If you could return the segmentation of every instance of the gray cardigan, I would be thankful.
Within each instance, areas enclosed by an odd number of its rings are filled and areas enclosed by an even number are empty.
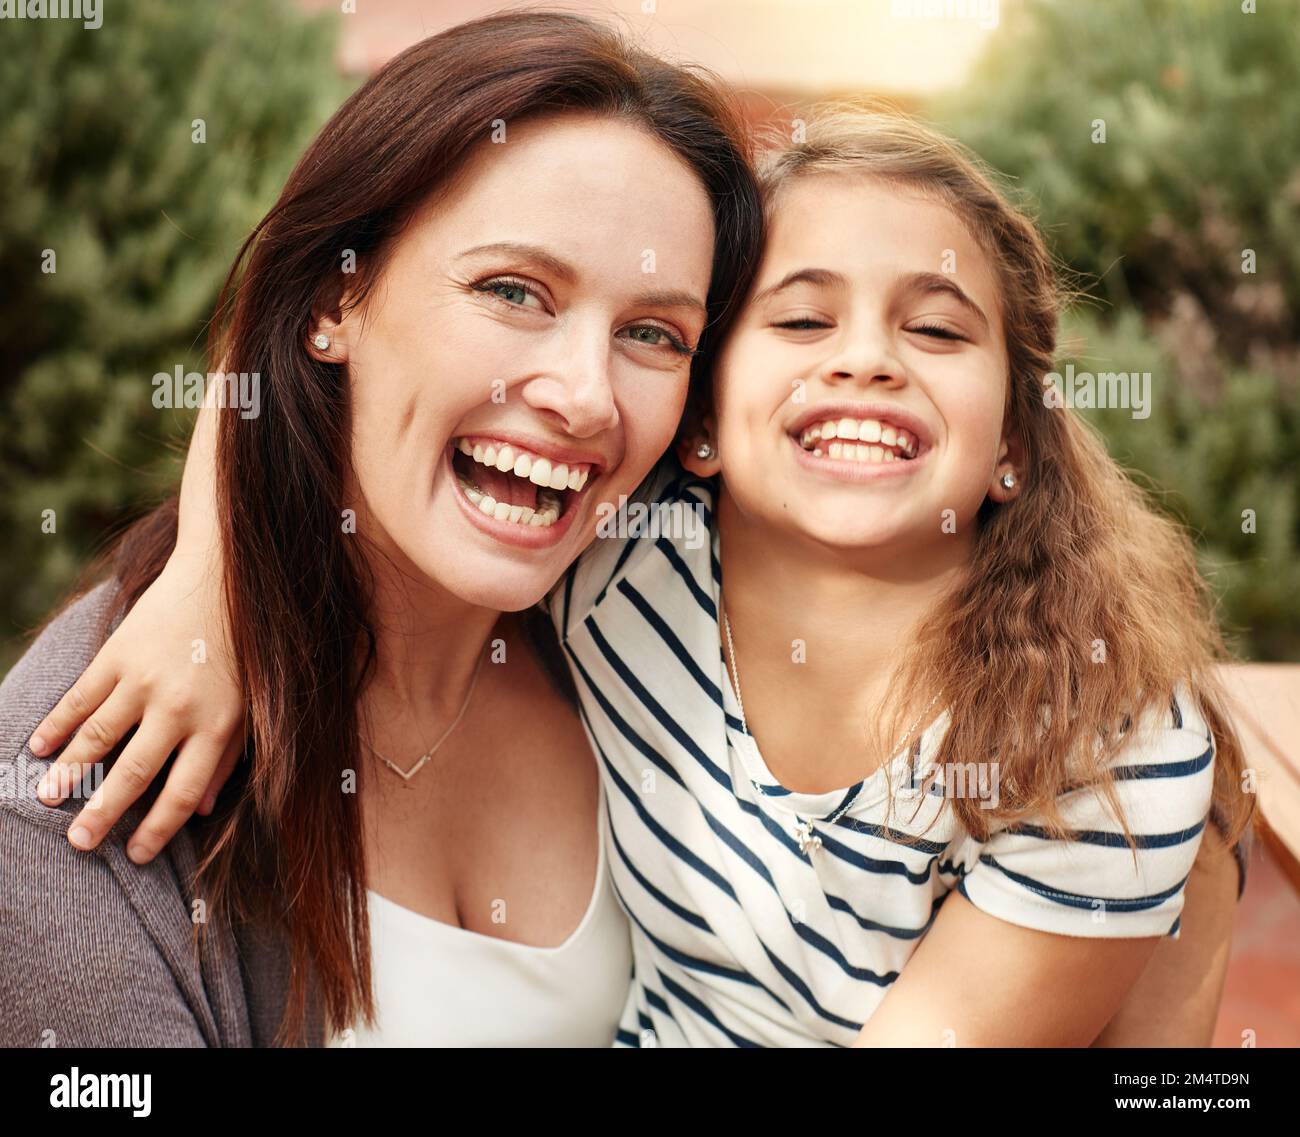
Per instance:
[[[33,757],[26,744],[31,732],[84,670],[107,635],[115,585],[105,583],[72,604],[48,626],[0,686],[0,1046],[90,1046],[243,1047],[272,1045],[289,989],[288,953],[284,936],[251,926],[211,925],[198,953],[192,946],[191,902],[197,850],[188,825],[149,866],[137,866],[126,857],[125,841],[144,814],[134,805],[94,853],[79,852],[65,834],[84,801],[73,799],[56,808],[45,807],[35,796],[35,787],[48,762]],[[313,997],[308,1017],[308,1045],[324,1045],[323,1020]]]

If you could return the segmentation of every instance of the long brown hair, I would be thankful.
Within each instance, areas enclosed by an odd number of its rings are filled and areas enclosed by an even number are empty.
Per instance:
[[[894,679],[879,736],[887,747],[917,712],[916,692],[937,692],[951,719],[934,766],[997,760],[1002,801],[992,810],[974,794],[946,798],[967,832],[984,841],[992,823],[1040,813],[1055,836],[1066,836],[1056,801],[1065,786],[1085,781],[1099,789],[1133,844],[1114,790],[1112,761],[1128,740],[1123,726],[1145,712],[1167,715],[1177,685],[1186,683],[1213,735],[1216,751],[1213,813],[1234,845],[1249,825],[1254,799],[1242,791],[1243,751],[1228,719],[1213,665],[1227,654],[1186,532],[1151,504],[1140,486],[1109,456],[1099,435],[1071,408],[1047,405],[1043,380],[1054,368],[1059,314],[1070,295],[1036,225],[976,155],[915,120],[878,104],[826,103],[809,115],[800,144],[772,146],[760,159],[760,180],[769,217],[793,181],[822,173],[853,173],[932,195],[953,208],[993,262],[999,286],[1009,370],[1006,423],[1024,445],[1023,493],[1004,505],[986,499],[976,519],[972,559],[961,581],[929,614]]]
[[[344,476],[350,453],[348,389],[341,367],[314,361],[305,349],[314,307],[335,284],[342,250],[355,251],[357,273],[349,283],[362,297],[407,217],[452,177],[496,119],[512,124],[545,113],[585,110],[633,122],[663,142],[694,170],[712,202],[716,243],[708,298],[709,322],[693,365],[692,388],[705,381],[716,346],[746,291],[761,252],[763,215],[744,124],[730,97],[707,71],[669,64],[632,46],[616,30],[572,13],[536,11],[498,14],[458,26],[412,46],[373,75],[324,126],[235,260],[218,303],[208,355],[226,371],[261,375],[261,417],[219,416],[217,485],[231,644],[249,702],[249,739],[239,778],[212,824],[204,826],[199,885],[213,918],[269,920],[288,932],[293,977],[278,1042],[303,1041],[309,997],[319,990],[327,1028],[338,1030],[373,1014],[362,832],[355,793],[344,793],[344,778],[352,772],[361,788],[356,702],[375,662],[367,574],[341,531]],[[123,607],[135,601],[161,569],[175,535],[176,506],[170,501],[128,533],[116,552]]]

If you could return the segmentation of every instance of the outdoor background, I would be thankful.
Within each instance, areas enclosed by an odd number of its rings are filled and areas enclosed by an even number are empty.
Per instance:
[[[1000,0],[629,0],[619,3],[550,5],[610,14],[655,51],[707,65],[742,90],[754,123],[785,122],[823,95],[882,95],[967,141],[1032,199],[1057,253],[1086,280],[1086,294],[1068,317],[1060,367],[1152,373],[1151,417],[1114,409],[1091,415],[1118,459],[1147,477],[1160,504],[1191,527],[1234,652],[1258,664],[1300,660],[1300,0],[1199,0]],[[103,27],[89,32],[74,20],[7,20],[0,24],[0,525],[0,675],[114,529],[173,486],[193,412],[155,410],[151,380],[158,371],[207,371],[202,342],[217,288],[243,237],[270,204],[306,141],[368,71],[419,38],[486,12],[515,5],[447,0],[139,0],[104,4]],[[1295,862],[1300,732],[1265,724],[1279,770],[1273,856],[1258,854],[1242,911],[1219,1044],[1242,1045],[1242,1030],[1256,1030],[1260,1045],[1300,1045],[1300,879]],[[1278,688],[1257,716],[1270,721],[1300,712],[1292,668],[1242,671]],[[1094,141],[1096,119],[1106,121],[1106,142]]]

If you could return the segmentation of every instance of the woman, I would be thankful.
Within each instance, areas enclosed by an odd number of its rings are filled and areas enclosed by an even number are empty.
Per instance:
[[[493,424],[493,430],[482,429],[487,424],[480,424],[480,422],[473,422],[473,424],[468,424],[469,428],[468,433],[459,435],[459,438],[464,440],[469,449],[469,454],[477,458],[480,465],[490,465],[490,463],[485,463],[486,454],[477,454],[478,447],[474,438],[474,431],[481,429],[482,433],[491,435],[491,437],[500,438],[500,431],[495,428],[495,424]],[[334,325],[331,329],[335,334],[332,341],[329,334],[323,333],[325,340],[331,344],[331,347],[338,348],[342,345],[342,350],[347,350],[350,354],[347,362],[354,366],[356,362],[351,356],[351,344],[347,339],[339,340],[337,333],[338,325]],[[454,817],[448,817],[441,823],[449,828],[455,825],[455,821]],[[413,962],[409,967],[409,972],[413,975],[417,975],[416,968],[420,967],[420,962]],[[1176,1004],[1181,1010],[1186,1010],[1187,999],[1183,999]],[[429,812],[425,812],[424,819],[424,824],[428,825],[430,822]],[[516,764],[513,770],[517,776],[519,772],[519,767],[517,767],[517,754],[516,757]],[[494,511],[498,508],[500,503],[494,502],[493,507]],[[465,473],[464,466],[461,466],[460,473]],[[508,524],[513,523],[506,521],[506,517],[501,519]],[[425,1014],[429,1014],[428,1008],[425,1008]],[[520,291],[526,291],[522,285]],[[434,955],[434,951],[430,951],[430,955]],[[1134,995],[1139,994],[1139,991],[1135,991]],[[412,491],[406,490],[407,494]],[[516,456],[511,455],[511,459]],[[519,507],[523,509],[529,507]],[[1123,1041],[1121,1040],[1111,1040],[1114,1041]],[[505,459],[499,459],[504,461]],[[109,715],[109,718],[113,715]]]
[[[599,504],[632,493],[672,440],[693,374],[698,376],[759,251],[761,212],[742,133],[724,96],[707,80],[626,46],[615,33],[573,15],[508,14],[461,26],[409,49],[369,80],[324,127],[245,248],[220,306],[212,359],[262,379],[260,418],[224,417],[218,441],[218,483],[233,640],[251,705],[252,748],[240,791],[170,851],[181,881],[200,860],[195,888],[176,889],[164,863],[136,872],[115,848],[72,867],[60,860],[68,820],[21,795],[2,810],[5,843],[24,873],[5,872],[5,946],[10,969],[39,944],[47,967],[90,945],[98,970],[91,1002],[56,1006],[31,982],[0,1013],[4,1041],[32,1043],[47,1028],[65,1044],[235,1044],[268,1041],[284,1008],[283,1040],[321,1040],[309,989],[335,1037],[379,1009],[384,1042],[608,1044],[627,985],[627,935],[599,861],[596,772],[579,725],[519,616],[542,597],[587,542]],[[117,586],[97,590],[54,623],[4,685],[5,737],[11,754],[98,647],[100,619],[128,608],[164,566],[174,538],[175,508],[160,510],[129,533],[117,555]],[[562,503],[549,525],[500,521],[463,510],[451,441],[485,429],[512,437],[541,463],[587,477],[581,488],[537,489],[533,516]],[[522,273],[551,279],[551,293],[517,303]],[[205,938],[197,964],[185,952],[191,910]],[[148,749],[167,723],[149,715],[134,743]],[[76,907],[50,911],[51,895]]]

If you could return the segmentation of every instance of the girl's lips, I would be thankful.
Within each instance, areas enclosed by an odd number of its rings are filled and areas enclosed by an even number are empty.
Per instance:
[[[794,448],[796,461],[810,472],[835,481],[863,484],[882,479],[893,479],[905,477],[912,473],[925,462],[932,448],[926,447],[916,458],[886,462],[860,462],[855,460],[833,459],[825,455],[820,457],[805,449],[796,438],[787,435],[788,442]]]
[[[546,526],[532,526],[506,521],[500,521],[484,513],[471,502],[461,490],[452,459],[454,445],[449,443],[444,451],[444,471],[453,496],[471,524],[487,535],[507,544],[526,549],[547,549],[559,543],[572,525],[592,484],[593,478],[579,491],[565,491],[564,498],[565,510],[552,525]]]

